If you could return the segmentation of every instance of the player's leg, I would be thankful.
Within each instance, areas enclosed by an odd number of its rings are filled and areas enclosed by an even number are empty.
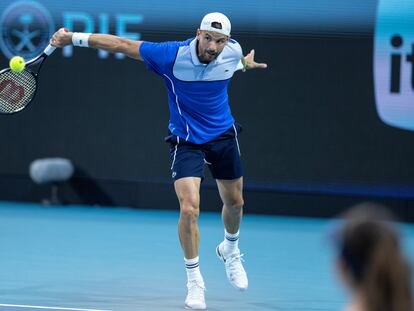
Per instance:
[[[224,246],[223,250],[225,254],[230,254],[236,251],[238,247],[239,230],[243,212],[243,207],[244,203],[242,191],[243,183],[243,177],[232,180],[216,180],[220,196],[223,203],[222,214],[222,218],[225,229],[225,237],[223,246]]]
[[[197,257],[198,255],[199,234],[198,227],[199,206],[200,198],[199,194],[200,188],[201,178],[197,177],[185,177],[175,181],[174,185],[176,194],[178,198],[180,206],[180,215],[178,228],[180,241],[185,257],[189,259]]]
[[[213,176],[216,179],[221,199],[223,203],[222,217],[225,229],[225,234],[224,241],[217,246],[216,251],[218,256],[224,263],[228,279],[233,286],[240,290],[245,290],[248,286],[248,281],[247,276],[242,264],[242,256],[238,247],[239,233],[239,229],[243,213],[243,204],[244,204],[242,191],[243,185],[242,169],[239,146],[236,134],[232,138],[226,139],[220,139],[209,144],[209,151],[206,158]]]
[[[205,290],[204,282],[200,271],[198,251],[199,235],[198,226],[199,204],[200,200],[199,195],[201,180],[203,176],[204,162],[204,155],[200,149],[195,145],[189,144],[181,144],[177,141],[176,143],[172,143],[171,149],[172,171],[172,177],[174,180],[174,188],[180,204],[180,216],[178,226],[179,239],[183,250],[187,276],[187,285],[188,291],[184,306],[189,309],[206,309],[204,294]]]
[[[205,288],[204,282],[200,271],[199,264],[198,248],[199,242],[198,218],[199,214],[199,205],[200,199],[199,194],[201,178],[197,177],[185,177],[175,181],[174,186],[180,205],[180,216],[178,228],[179,234],[179,239],[183,250],[188,282],[187,283],[188,292],[185,302],[185,307],[191,309],[205,309],[206,306],[204,294]]]
[[[243,212],[243,204],[244,204],[242,192],[243,178],[241,177],[234,180],[217,180],[219,191],[223,204],[222,217],[225,229],[224,240],[217,246],[216,251],[217,255],[224,263],[228,280],[236,288],[242,291],[248,289],[248,279],[242,263],[243,259],[238,246],[239,236],[239,230]]]
[[[223,203],[222,216],[223,223],[225,227],[226,232],[230,234],[230,235],[234,235],[238,233],[243,213],[243,207],[244,203],[242,191],[243,185],[243,177],[232,180],[216,180],[219,191],[220,196]]]

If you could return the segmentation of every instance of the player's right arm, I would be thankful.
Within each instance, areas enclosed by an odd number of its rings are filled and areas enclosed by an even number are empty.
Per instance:
[[[139,50],[141,45],[143,41],[137,41],[119,37],[117,36],[106,34],[92,34],[88,37],[87,42],[88,47],[92,48],[101,49],[113,53],[122,53],[130,57],[135,59],[142,60]],[[67,45],[71,45],[74,32],[69,32],[61,28],[54,34],[50,42],[53,45],[61,48]]]

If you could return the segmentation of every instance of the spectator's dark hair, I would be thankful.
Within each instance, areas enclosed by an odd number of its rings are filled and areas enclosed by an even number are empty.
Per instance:
[[[339,255],[344,263],[354,285],[364,297],[364,303],[366,311],[413,311],[413,301],[411,285],[411,277],[409,265],[402,252],[398,233],[392,223],[392,217],[390,213],[385,207],[371,203],[364,203],[351,208],[344,216],[344,224],[338,235],[339,245]]]

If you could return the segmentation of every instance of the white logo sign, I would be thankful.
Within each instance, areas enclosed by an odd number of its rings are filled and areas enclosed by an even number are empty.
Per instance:
[[[378,113],[382,121],[389,125],[408,130],[414,130],[414,0],[380,0],[378,7],[375,35],[374,62],[375,88],[376,104]]]
[[[54,23],[48,11],[41,5],[34,1],[21,1],[13,3],[5,9],[0,18],[0,47],[6,57],[11,58],[16,55],[22,56],[27,60],[36,56],[42,52],[49,42],[50,37],[54,32]]]

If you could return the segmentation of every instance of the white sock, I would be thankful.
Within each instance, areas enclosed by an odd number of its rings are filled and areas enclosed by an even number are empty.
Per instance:
[[[239,229],[236,233],[233,234],[229,233],[225,230],[224,243],[224,247],[223,252],[228,255],[229,254],[231,254],[238,250],[239,233]]]
[[[200,270],[199,263],[199,256],[196,257],[192,259],[188,259],[184,258],[186,268],[187,276],[189,282],[194,280],[204,283]]]

